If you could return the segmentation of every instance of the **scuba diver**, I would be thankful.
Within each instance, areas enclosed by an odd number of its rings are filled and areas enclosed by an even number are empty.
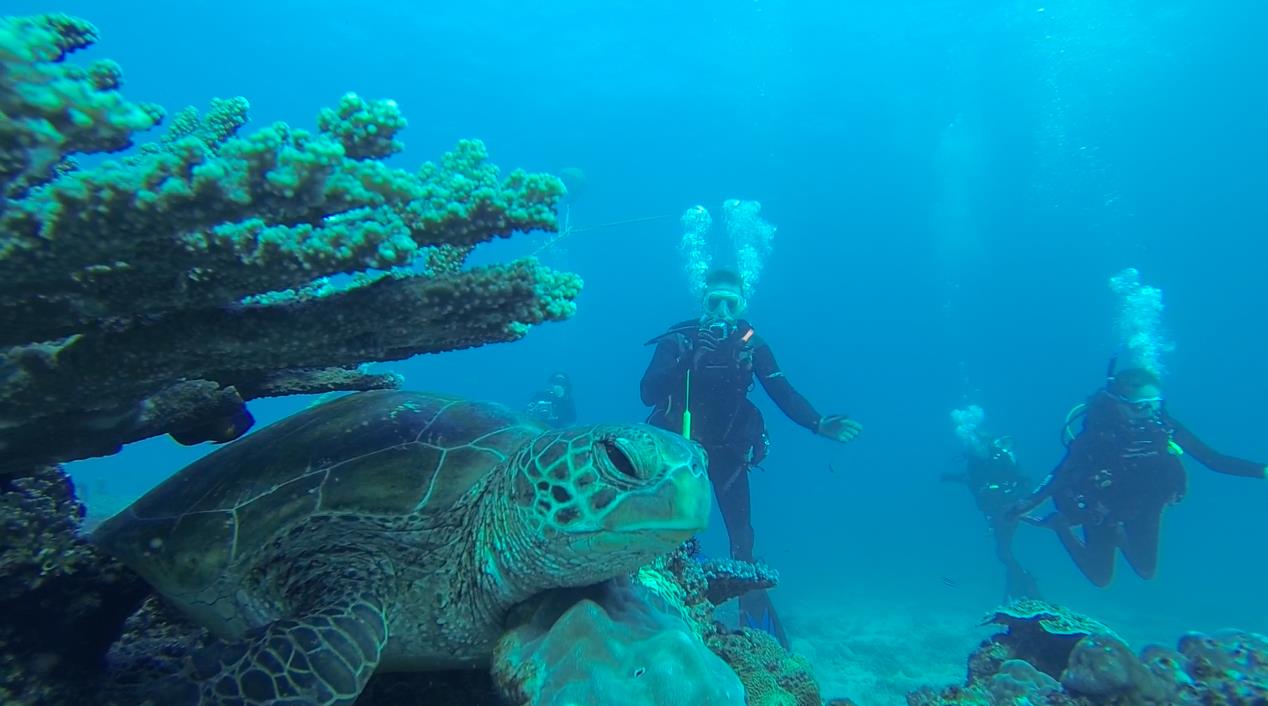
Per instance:
[[[707,453],[709,475],[729,537],[732,558],[753,562],[754,534],[750,518],[750,492],[748,472],[766,457],[769,444],[762,415],[747,397],[755,376],[780,409],[794,422],[822,436],[844,443],[856,438],[862,426],[843,415],[822,416],[798,393],[778,366],[768,344],[757,335],[749,322],[740,318],[747,305],[741,277],[733,271],[716,269],[706,275],[701,317],[679,323],[646,343],[657,345],[641,383],[641,401],[654,408],[647,421],[655,426],[687,436],[703,445]],[[752,591],[740,597],[741,625],[767,630],[787,648],[787,637],[766,591]]]
[[[1252,478],[1268,478],[1268,466],[1215,452],[1179,422],[1167,411],[1158,376],[1144,367],[1133,367],[1115,373],[1112,360],[1106,386],[1069,414],[1064,432],[1068,447],[1066,456],[1039,488],[1009,511],[1012,516],[1052,530],[1083,574],[1096,586],[1106,587],[1113,579],[1115,551],[1119,547],[1136,574],[1146,581],[1156,573],[1161,515],[1167,505],[1180,501],[1186,492],[1187,476],[1180,457],[1187,454],[1217,473]],[[1039,519],[1024,515],[1051,496],[1057,511]],[[1085,414],[1082,430],[1075,436],[1069,428],[1079,414]],[[1072,530],[1081,525],[1081,540]]]
[[[940,476],[941,481],[962,483],[968,488],[978,509],[985,518],[995,543],[996,556],[1005,568],[1004,603],[1019,599],[1040,597],[1035,579],[1017,560],[1012,551],[1012,542],[1018,520],[1007,513],[1030,484],[1017,463],[1011,436],[993,437],[973,428],[965,444],[965,470],[959,473],[945,473]]]
[[[526,406],[524,413],[552,428],[559,428],[573,424],[576,419],[575,403],[572,394],[572,386],[569,376],[562,372],[555,372],[548,378],[546,386],[535,393]]]

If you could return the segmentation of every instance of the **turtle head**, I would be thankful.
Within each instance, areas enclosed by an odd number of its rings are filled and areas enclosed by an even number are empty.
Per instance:
[[[544,562],[539,573],[548,573],[554,587],[586,585],[632,571],[678,545],[706,527],[710,511],[711,495],[703,449],[693,442],[646,424],[573,427],[540,435],[520,451],[511,462],[513,510],[530,530],[529,539]]]

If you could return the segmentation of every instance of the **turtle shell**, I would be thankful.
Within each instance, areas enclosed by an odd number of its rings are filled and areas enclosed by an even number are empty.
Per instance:
[[[504,406],[426,393],[385,390],[355,393],[307,409],[246,436],[185,467],[98,528],[92,539],[146,578],[157,590],[174,597],[194,597],[225,577],[235,565],[294,526],[320,514],[366,517],[425,517],[453,511],[456,503],[475,483],[545,428]]]

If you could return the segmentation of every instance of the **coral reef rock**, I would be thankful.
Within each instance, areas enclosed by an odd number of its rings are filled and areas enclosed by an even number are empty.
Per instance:
[[[695,635],[677,607],[633,582],[613,581],[590,589],[552,592],[542,596],[529,618],[500,641],[494,657],[494,678],[510,703],[519,706],[565,706],[569,704],[610,704],[614,706],[650,706],[686,703],[702,706],[744,706],[745,688],[736,674]]]
[[[101,657],[122,629],[125,620],[143,600],[148,591],[139,577],[118,563],[102,555],[77,534],[84,510],[74,495],[73,484],[58,466],[47,466],[24,478],[0,478],[0,611],[6,618],[0,622],[0,702],[8,706],[90,703],[104,676]]]
[[[1026,600],[999,609],[987,620],[1006,626],[1006,631],[986,639],[970,658],[967,683],[938,689],[925,687],[906,695],[909,706],[1045,704],[1049,706],[1207,706],[1262,706],[1268,703],[1268,638],[1257,634],[1230,630],[1211,635],[1188,633],[1178,641],[1177,650],[1151,644],[1137,653],[1101,623],[1050,603]]]
[[[820,706],[822,700],[819,687],[808,660],[783,649],[774,637],[766,632],[745,628],[735,632],[717,632],[708,639],[708,644],[738,675],[744,686],[747,706]]]

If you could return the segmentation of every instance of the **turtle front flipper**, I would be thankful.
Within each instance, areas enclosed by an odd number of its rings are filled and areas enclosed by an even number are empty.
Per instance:
[[[187,675],[197,681],[197,706],[243,705],[248,706],[348,706],[354,703],[375,670],[388,639],[388,627],[383,604],[374,600],[359,598],[340,606],[332,606],[295,619],[282,619],[258,630],[246,640],[209,646],[193,653]]]

